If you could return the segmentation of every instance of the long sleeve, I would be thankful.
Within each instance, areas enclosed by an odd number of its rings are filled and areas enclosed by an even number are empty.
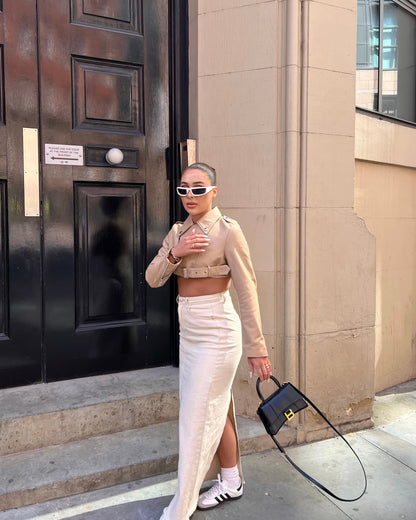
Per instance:
[[[163,241],[163,243],[157,254],[147,268],[145,276],[147,282],[151,287],[155,288],[163,286],[181,263],[182,260],[175,264],[171,263],[168,258],[169,252],[172,247],[174,247],[175,243],[176,232],[173,227]]]
[[[233,283],[237,293],[239,304],[243,338],[243,347],[245,354],[249,357],[260,357],[268,355],[262,330],[257,290],[257,284],[250,256],[248,245],[240,226],[234,221],[226,240],[225,249],[225,255],[227,262],[231,269],[231,275]]]

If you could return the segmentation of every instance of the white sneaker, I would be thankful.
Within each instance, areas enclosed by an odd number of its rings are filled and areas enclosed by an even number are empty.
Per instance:
[[[232,489],[227,486],[227,482],[221,479],[218,473],[218,479],[217,483],[213,486],[206,492],[200,495],[198,501],[197,508],[200,510],[206,510],[215,507],[223,502],[230,500],[235,500],[240,498],[243,494],[243,484],[240,479],[240,486],[236,489]]]

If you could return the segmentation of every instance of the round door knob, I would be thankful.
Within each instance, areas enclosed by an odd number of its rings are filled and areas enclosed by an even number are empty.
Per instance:
[[[106,152],[106,161],[111,165],[116,165],[122,163],[124,157],[123,153],[120,149],[116,148],[112,148]]]

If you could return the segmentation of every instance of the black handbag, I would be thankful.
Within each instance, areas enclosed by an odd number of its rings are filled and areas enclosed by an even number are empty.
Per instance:
[[[256,384],[256,389],[261,401],[258,407],[257,412],[266,430],[279,450],[291,465],[308,480],[330,496],[338,500],[345,502],[352,502],[361,498],[364,494],[367,488],[367,476],[363,464],[355,451],[342,434],[332,424],[317,407],[313,402],[291,383],[284,383],[282,386],[274,376],[269,377],[279,388],[265,399],[260,391],[260,379],[258,378]],[[286,421],[292,420],[296,413],[306,408],[309,404],[350,448],[357,459],[362,469],[364,477],[364,488],[360,495],[354,498],[343,498],[338,496],[299,467],[288,455],[284,449],[274,437]]]
[[[261,400],[257,412],[265,427],[268,434],[272,436],[278,432],[285,422],[291,420],[295,414],[308,406],[295,387],[289,383],[280,384],[274,376],[270,376],[270,379],[273,380],[278,387],[278,389],[264,400],[259,388],[260,382],[258,378],[256,385],[257,392]]]

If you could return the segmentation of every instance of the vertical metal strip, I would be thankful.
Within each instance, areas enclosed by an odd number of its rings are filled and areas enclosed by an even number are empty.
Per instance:
[[[380,0],[379,13],[379,52],[378,75],[378,111],[382,113],[383,111],[383,60],[384,26],[384,0]]]
[[[24,184],[24,208],[26,217],[39,216],[40,212],[39,181],[39,160],[38,137],[38,129],[34,128],[23,128]]]
[[[180,166],[181,172],[187,167],[193,163],[197,162],[197,141],[194,139],[186,139],[180,143]]]

